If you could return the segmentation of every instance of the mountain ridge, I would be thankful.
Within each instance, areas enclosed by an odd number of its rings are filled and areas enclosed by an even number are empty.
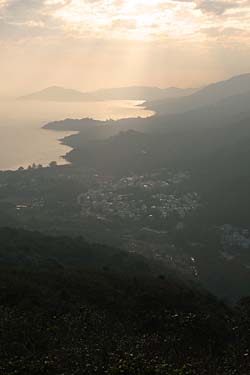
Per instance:
[[[153,101],[146,104],[148,108],[154,110],[159,114],[168,114],[183,113],[195,109],[208,106],[214,104],[219,101],[232,96],[240,95],[246,93],[250,91],[250,73],[240,75],[231,77],[227,80],[219,81],[206,86],[192,94],[186,97],[178,98],[163,99],[158,101]]]
[[[179,97],[189,95],[197,90],[195,89],[183,89],[175,87],[171,87],[163,89],[157,87],[145,86],[133,86],[113,88],[107,89],[103,89],[87,92],[82,92],[78,90],[70,89],[59,86],[51,86],[41,90],[21,97],[18,99],[25,100],[37,100],[60,101],[86,101],[119,100],[150,100],[162,98],[167,97]]]

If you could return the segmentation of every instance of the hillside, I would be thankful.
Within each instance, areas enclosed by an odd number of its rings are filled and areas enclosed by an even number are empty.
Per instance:
[[[22,100],[36,100],[45,101],[66,102],[72,102],[85,101],[92,100],[88,94],[85,94],[79,91],[56,86],[52,86],[44,89],[40,91],[32,93],[28,95],[20,97],[19,99]]]
[[[197,89],[188,88],[184,89],[173,87],[162,89],[155,87],[132,86],[130,87],[113,88],[109,89],[99,90],[92,93],[94,97],[95,97],[99,100],[128,100],[126,99],[135,100],[155,100],[163,98],[176,98],[193,94]]]
[[[106,269],[101,271],[83,269],[79,266],[61,267],[54,263],[46,266],[28,267],[21,267],[1,263],[0,284],[1,323],[0,350],[1,368],[4,374],[72,374],[72,371],[81,374],[135,375],[139,374],[184,375],[215,373],[224,375],[238,371],[242,375],[249,374],[249,359],[246,355],[249,341],[248,326],[249,303],[247,299],[239,305],[237,314],[208,294],[191,288],[176,279],[165,277],[139,276],[133,277],[116,273]],[[65,254],[70,252],[70,239],[45,237],[39,234],[5,229],[1,231],[1,256],[7,255],[11,252],[21,252],[29,256],[35,253],[46,245],[49,253],[58,243]],[[76,247],[78,239],[72,242],[72,249]],[[89,246],[89,254],[91,258],[92,250]]]
[[[195,259],[197,272],[203,285],[216,295],[232,300],[249,294],[250,271],[249,234],[250,228],[249,197],[250,181],[249,177],[250,141],[250,96],[249,91],[240,94],[238,84],[243,78],[238,76],[234,79],[213,85],[209,89],[210,94],[214,89],[218,90],[217,101],[206,106],[181,113],[169,115],[157,115],[145,120],[137,119],[122,120],[117,122],[100,122],[87,126],[88,120],[53,123],[47,126],[55,129],[78,130],[79,134],[66,138],[64,142],[74,148],[66,157],[72,164],[72,168],[90,168],[101,174],[120,178],[128,176],[140,176],[153,175],[163,170],[174,173],[186,171],[191,177],[180,187],[173,186],[167,194],[177,196],[180,190],[195,192],[200,196],[201,208],[183,220],[180,216],[172,218],[175,224],[182,223],[184,229],[176,232],[175,227],[171,228],[171,220],[159,220],[156,215],[153,228],[160,228],[168,232],[164,240],[164,244],[173,244],[181,252]],[[147,242],[161,245],[161,239],[147,237]],[[231,228],[225,244],[223,240],[226,228]],[[162,172],[164,180],[168,178],[167,172]],[[247,85],[241,85],[242,90],[248,89]],[[143,200],[144,194],[140,193],[139,198]],[[228,96],[218,100],[223,94]],[[134,233],[134,237],[144,238]],[[238,90],[238,95],[232,94]],[[235,237],[238,241],[229,239]],[[232,91],[226,91],[231,87]]]
[[[177,99],[169,99],[152,102],[147,104],[148,108],[153,110],[160,114],[167,114],[182,113],[203,107],[207,107],[212,105],[222,100],[231,96],[235,96],[247,93],[249,93],[250,81],[250,74],[243,74],[245,75],[235,76],[228,80],[215,83],[211,84],[196,92],[189,96]]]
[[[78,267],[87,270],[92,270],[101,271],[107,268],[114,273],[130,275],[156,275],[162,272],[170,272],[158,263],[154,262],[149,263],[143,256],[132,254],[107,246],[99,244],[91,244],[87,242],[81,237],[73,239],[69,237],[60,237],[46,236],[36,232],[29,232],[16,229],[0,228],[0,237],[2,240],[0,246],[0,258],[2,266],[24,269],[46,268],[51,267],[59,268]]]

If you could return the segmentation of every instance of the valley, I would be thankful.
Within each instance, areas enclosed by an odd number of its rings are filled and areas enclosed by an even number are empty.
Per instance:
[[[0,0],[0,375],[250,375],[250,37],[250,0]]]

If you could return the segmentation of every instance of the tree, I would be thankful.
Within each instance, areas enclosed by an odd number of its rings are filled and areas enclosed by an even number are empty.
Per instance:
[[[50,169],[51,168],[53,168],[57,167],[57,162],[55,161],[51,161],[49,164]]]

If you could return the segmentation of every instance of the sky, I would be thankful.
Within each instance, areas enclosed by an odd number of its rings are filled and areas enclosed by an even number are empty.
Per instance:
[[[11,94],[17,95],[27,93],[53,85],[79,89],[86,91],[99,88],[139,85],[166,87],[172,86],[187,87],[199,87],[211,82],[250,71],[250,0],[0,0],[0,95]]]

